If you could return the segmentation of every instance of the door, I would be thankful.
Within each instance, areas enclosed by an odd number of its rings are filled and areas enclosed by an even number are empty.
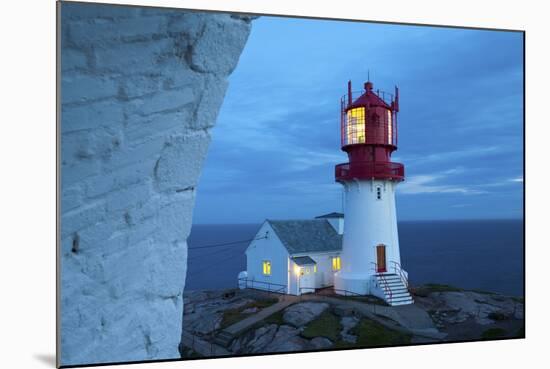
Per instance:
[[[308,265],[300,268],[299,283],[300,294],[311,293],[315,292],[315,273],[313,265]]]
[[[377,261],[377,272],[381,273],[387,271],[386,268],[386,246],[381,244],[377,246],[376,245]]]

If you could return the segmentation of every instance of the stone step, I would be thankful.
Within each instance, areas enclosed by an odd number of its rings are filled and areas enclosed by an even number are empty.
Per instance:
[[[391,295],[392,297],[393,298],[397,298],[402,297],[404,296],[409,297],[411,296],[409,292],[407,291],[397,293],[392,291]],[[390,294],[386,292],[385,292],[384,292],[387,298]]]
[[[411,297],[411,299],[407,300],[393,301],[389,304],[392,306],[406,305],[413,304],[414,302]]]

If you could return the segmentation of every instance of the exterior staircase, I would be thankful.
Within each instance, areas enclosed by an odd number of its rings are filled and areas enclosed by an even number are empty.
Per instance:
[[[384,292],[385,300],[390,306],[406,305],[414,303],[414,301],[411,295],[408,290],[408,288],[404,281],[398,274],[386,273],[377,273],[376,278],[378,285],[382,290]]]

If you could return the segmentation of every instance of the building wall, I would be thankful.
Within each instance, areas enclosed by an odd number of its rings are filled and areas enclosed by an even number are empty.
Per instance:
[[[313,253],[293,254],[292,257],[304,256],[308,256],[312,258],[317,264],[317,269],[315,287],[320,288],[326,287],[334,285],[334,272],[332,269],[332,257],[339,255],[339,252],[332,252],[328,253]]]
[[[60,130],[60,273],[60,333],[61,365],[156,359],[178,358],[183,308],[182,295],[185,281],[187,257],[186,240],[190,230],[197,183],[210,139],[209,130],[214,124],[227,87],[227,77],[235,67],[250,31],[250,18],[145,8],[60,3],[60,57],[61,79]]]
[[[287,251],[270,225],[265,221],[256,234],[255,238],[263,237],[267,234],[267,239],[260,239],[252,241],[246,250],[248,279],[257,283],[249,282],[249,287],[261,289],[268,289],[267,283],[277,284],[271,287],[271,289],[280,289],[282,285],[289,288],[289,256]],[[267,276],[263,274],[263,260],[267,260],[271,262],[271,275]]]
[[[338,234],[342,235],[344,232],[344,218],[327,218],[326,220],[328,221]]]
[[[376,263],[376,245],[381,244],[386,245],[386,256],[388,271],[393,270],[392,260],[400,264],[399,242],[397,230],[395,198],[395,189],[397,182],[375,180],[373,181],[362,181],[346,182],[345,187],[345,208],[346,222],[343,242],[342,261],[342,274],[348,278],[368,279],[364,277],[374,274],[374,263]],[[381,188],[381,200],[377,199],[377,187]]]

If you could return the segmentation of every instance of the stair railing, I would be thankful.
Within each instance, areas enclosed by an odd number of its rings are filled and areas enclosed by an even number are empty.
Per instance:
[[[390,261],[390,263],[393,263],[393,267],[395,272],[400,278],[407,290],[409,290],[409,284],[407,276],[401,267],[402,266],[398,263],[394,261]]]
[[[387,295],[389,296],[388,301],[391,306],[392,298],[392,292],[387,281],[384,276],[383,273],[378,272],[378,267],[377,263],[373,262],[370,262],[375,265],[374,266],[373,270],[375,271],[375,274],[379,279],[382,283],[382,287]]]

